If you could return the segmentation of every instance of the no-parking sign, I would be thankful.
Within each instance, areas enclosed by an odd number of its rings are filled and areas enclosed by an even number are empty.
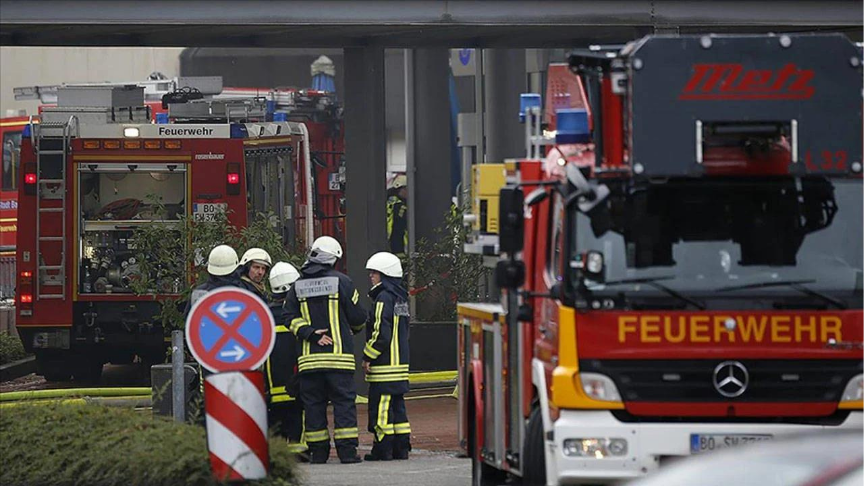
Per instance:
[[[258,296],[244,289],[227,287],[211,291],[193,305],[186,321],[186,340],[192,354],[201,365],[213,372],[255,370],[265,362],[272,350],[275,342],[274,319],[267,305]]]

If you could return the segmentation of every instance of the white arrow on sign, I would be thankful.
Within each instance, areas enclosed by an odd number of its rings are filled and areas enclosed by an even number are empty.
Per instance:
[[[229,313],[242,311],[242,308],[238,306],[227,307],[225,302],[220,302],[220,303],[215,312],[220,315],[223,319],[227,319]]]
[[[237,362],[241,360],[246,353],[244,349],[239,346],[235,344],[233,351],[224,351],[220,352],[220,357],[234,357],[234,361]]]

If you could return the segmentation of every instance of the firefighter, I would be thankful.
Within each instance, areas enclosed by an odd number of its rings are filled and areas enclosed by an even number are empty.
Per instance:
[[[363,329],[366,318],[365,311],[359,303],[359,295],[350,278],[332,268],[343,253],[340,245],[333,237],[321,236],[313,242],[308,259],[301,270],[301,276],[289,291],[285,304],[291,332],[297,337],[300,350],[298,361],[300,395],[305,413],[305,437],[313,464],[324,464],[329,457],[330,443],[326,412],[328,401],[333,403],[334,427],[334,439],[339,459],[343,463],[356,463],[362,461],[357,454],[358,434],[355,402],[356,394],[353,376],[356,367],[352,336]]]
[[[387,192],[388,198],[386,204],[387,232],[388,242],[391,252],[397,254],[406,254],[408,245],[407,208],[407,176],[399,174],[389,183]]]
[[[240,282],[235,273],[239,265],[237,254],[234,249],[227,245],[220,245],[213,248],[209,255],[207,265],[208,279],[202,284],[193,289],[184,314],[188,315],[192,305],[205,295],[208,291],[223,287],[240,287]]]
[[[260,248],[251,248],[245,252],[240,260],[240,266],[238,272],[241,287],[255,294],[264,301],[268,301],[268,293],[264,283],[266,275],[272,264],[271,256],[264,250]]]
[[[366,265],[372,285],[369,295],[375,304],[370,312],[366,331],[367,341],[364,349],[363,366],[369,386],[368,429],[375,437],[372,451],[363,458],[368,461],[399,459],[408,459],[410,448],[410,429],[404,397],[409,388],[409,329],[408,294],[401,284],[403,273],[400,259],[392,253],[380,252],[370,257]]]
[[[268,423],[275,427],[277,434],[287,439],[289,452],[301,454],[307,449],[302,437],[303,429],[303,407],[298,399],[296,374],[297,360],[296,338],[289,331],[284,304],[291,286],[300,276],[295,267],[285,262],[277,262],[270,271],[269,282],[272,293],[270,306],[276,325],[276,340],[273,350],[265,364],[266,383],[268,390],[269,403],[268,412]],[[301,460],[305,460],[305,456],[300,456]]]

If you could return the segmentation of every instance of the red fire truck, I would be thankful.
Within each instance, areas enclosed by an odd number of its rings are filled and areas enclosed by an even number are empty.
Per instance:
[[[803,432],[835,428],[862,429],[862,90],[861,51],[839,34],[762,36],[648,37],[620,49],[575,51],[570,58],[576,108],[559,110],[555,122],[557,144],[540,160],[524,160],[481,170],[507,185],[493,195],[481,174],[475,182],[477,209],[500,207],[498,220],[478,224],[487,231],[468,247],[489,255],[500,254],[495,277],[502,290],[502,304],[459,304],[459,356],[460,440],[473,461],[473,484],[497,484],[508,472],[531,484],[598,483],[645,475],[666,460]],[[494,218],[494,213],[477,211],[478,220]]]
[[[316,234],[305,213],[295,202],[295,187],[308,187],[309,181],[297,182],[310,166],[309,131],[302,123],[279,121],[263,99],[199,100],[170,104],[169,123],[154,124],[143,100],[143,87],[72,86],[60,88],[58,106],[43,108],[40,123],[28,126],[22,142],[19,210],[22,217],[17,244],[18,276],[17,329],[27,350],[35,353],[40,373],[50,380],[97,378],[105,362],[125,363],[137,356],[145,360],[161,360],[165,348],[163,330],[156,317],[160,299],[177,294],[187,282],[159,280],[156,295],[135,295],[130,284],[136,277],[134,230],[140,225],[171,224],[183,215],[206,220],[214,213],[229,211],[229,221],[240,228],[255,213],[273,211],[286,243],[305,248]],[[158,196],[166,212],[158,216],[148,202],[152,195]]]

